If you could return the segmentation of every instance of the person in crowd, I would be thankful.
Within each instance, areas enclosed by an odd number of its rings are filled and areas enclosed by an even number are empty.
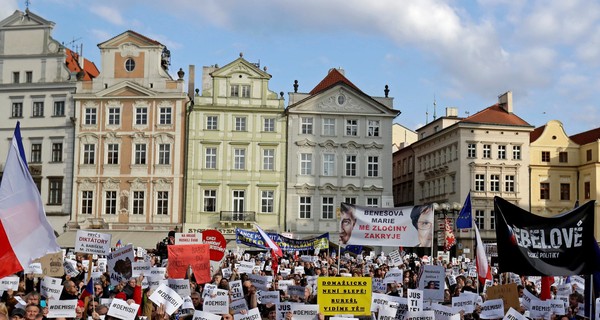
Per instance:
[[[198,292],[192,292],[190,296],[193,305],[195,310],[199,310],[202,311],[203,306],[203,302],[202,295]]]
[[[79,289],[73,280],[65,280],[63,284],[63,291],[62,291],[60,296],[60,300],[69,300],[78,299],[79,297]]]
[[[11,314],[10,320],[23,320],[25,317],[25,310],[20,308],[17,308],[13,310]]]
[[[28,304],[25,309],[25,320],[36,320],[37,316],[41,314],[43,312],[42,311],[39,305],[33,304]]]

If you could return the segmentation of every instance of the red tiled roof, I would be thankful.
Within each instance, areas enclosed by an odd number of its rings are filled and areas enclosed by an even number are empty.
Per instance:
[[[475,123],[496,124],[501,125],[524,126],[531,126],[531,125],[513,113],[509,113],[502,108],[501,108],[499,104],[495,104],[472,115],[460,121],[464,123]]]
[[[326,77],[310,91],[309,95],[314,95],[326,90],[331,87],[341,82],[361,92],[363,92],[351,82],[336,68],[331,68]]]
[[[545,129],[546,125],[536,128],[531,132],[530,133],[530,142],[533,142],[537,140],[541,135]]]
[[[65,63],[68,69],[72,72],[78,73],[82,71],[81,67],[79,64],[79,55],[75,52],[65,47],[66,58]],[[93,79],[97,77],[100,73],[94,63],[84,58],[83,78],[77,80],[84,80],[88,81]]]
[[[596,128],[596,129],[589,130],[581,133],[570,136],[570,139],[574,141],[576,143],[580,145],[582,145],[597,141],[600,137],[600,128]]]

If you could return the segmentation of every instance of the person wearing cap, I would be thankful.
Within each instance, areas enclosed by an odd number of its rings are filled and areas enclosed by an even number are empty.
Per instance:
[[[12,312],[10,316],[10,319],[13,320],[20,320],[25,318],[25,310],[24,310],[20,308],[15,308]]]

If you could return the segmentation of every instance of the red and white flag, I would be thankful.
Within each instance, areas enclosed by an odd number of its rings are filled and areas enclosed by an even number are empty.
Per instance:
[[[265,244],[265,246],[268,246],[276,256],[281,257],[283,256],[283,252],[281,248],[261,229],[257,224],[256,227],[263,240]]]
[[[26,160],[20,132],[20,124],[17,123],[8,153],[0,186],[0,278],[7,276],[22,270],[34,260],[50,253],[60,252],[61,248],[57,243],[54,231],[47,220],[41,196],[30,174]]]
[[[485,284],[485,280],[492,280],[491,267],[488,262],[487,257],[485,252],[485,248],[483,245],[477,225],[474,223],[473,225],[475,230],[476,240],[476,265],[478,277],[480,283]]]

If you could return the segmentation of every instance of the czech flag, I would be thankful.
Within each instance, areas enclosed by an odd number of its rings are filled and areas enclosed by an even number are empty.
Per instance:
[[[91,277],[90,279],[82,292],[79,299],[84,300],[86,297],[91,296],[93,297],[95,295],[94,290],[94,285],[93,280]]]
[[[266,248],[267,246],[271,249],[272,253],[278,257],[283,257],[283,252],[281,248],[261,229],[257,224],[256,226],[258,231],[265,244]]]

